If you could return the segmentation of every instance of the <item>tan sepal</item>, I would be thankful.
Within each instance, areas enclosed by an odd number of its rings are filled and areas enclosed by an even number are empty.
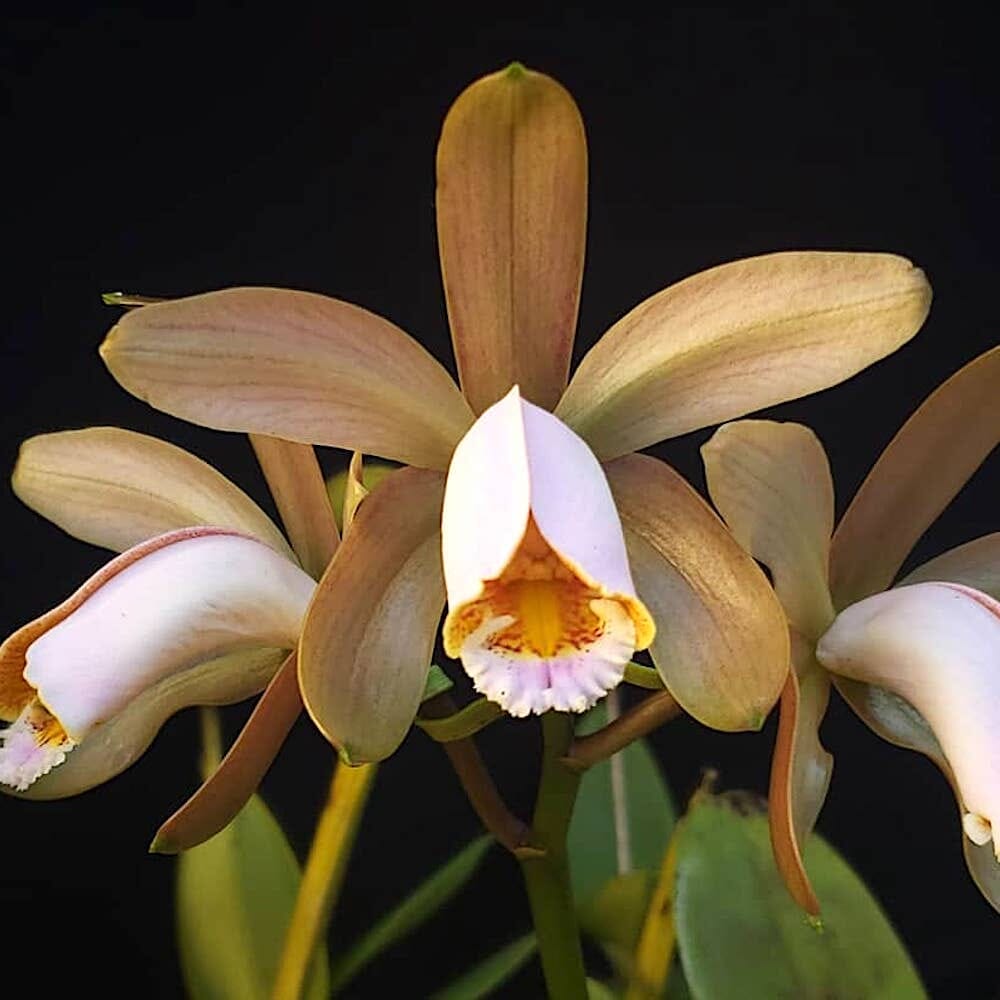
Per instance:
[[[922,272],[903,258],[885,254],[783,252],[728,263],[690,277],[645,300],[609,329],[582,361],[555,411],[606,460],[647,447],[658,441],[727,420],[835,385],[900,347],[918,331],[929,309],[930,289]]]
[[[444,478],[436,473],[406,467],[387,476],[358,509],[355,519],[318,587],[305,620],[300,647],[299,679],[306,708],[318,727],[350,764],[381,760],[393,752],[406,735],[420,703],[444,602],[440,547],[440,523]]]
[[[316,579],[320,577],[331,559],[339,543],[339,534],[323,476],[313,446],[264,435],[252,434],[250,440],[293,547],[306,571]]]
[[[779,723],[771,769],[769,799],[769,819],[772,845],[778,869],[796,903],[811,915],[818,915],[820,907],[803,863],[801,849],[812,830],[828,789],[834,760],[819,741],[818,731],[829,701],[830,677],[815,661],[811,644],[795,636],[793,640],[793,666],[782,690]]]
[[[296,657],[294,653],[288,656],[262,695],[245,725],[217,768],[188,800],[161,825],[150,848],[151,852],[174,853],[191,848],[205,841],[227,826],[254,793],[270,766],[302,709],[302,702],[298,687]]]
[[[831,587],[838,610],[889,587],[912,547],[1000,441],[1000,346],[977,357],[949,378],[924,401],[893,438],[865,480],[839,524],[833,538],[830,573]]]
[[[985,593],[1000,601],[1000,532],[994,532],[953,548],[921,565],[903,578],[899,585],[908,585],[922,582],[941,581],[962,584]]]
[[[282,534],[253,500],[212,466],[180,448],[154,437],[114,427],[97,427],[34,436],[22,444],[12,479],[13,490],[24,503],[70,534],[92,544],[122,552],[143,541],[174,530],[197,525],[219,525],[252,536],[292,559],[292,554]]]
[[[834,516],[834,495],[828,460],[821,444],[813,432],[800,424],[745,420],[723,425],[701,449],[709,493],[714,503],[741,546],[771,570],[774,587],[791,623],[803,635],[817,638],[834,618],[827,580],[829,548]]]
[[[463,391],[477,415],[502,396],[517,383],[525,399],[551,410],[565,387],[575,330],[585,247],[587,184],[587,147],[582,120],[572,97],[553,79],[515,65],[476,81],[457,99],[444,122],[437,155],[437,224],[442,272],[455,352]]]
[[[294,441],[354,449],[420,466],[445,469],[454,445],[472,422],[471,412],[448,373],[422,346],[389,321],[350,303],[311,293],[271,288],[234,288],[148,306],[126,313],[101,345],[101,354],[111,373],[128,391],[167,413],[213,428],[269,435]]]
[[[789,637],[784,612],[763,572],[734,539],[711,509],[675,471],[657,459],[636,455],[616,460],[604,467],[624,526],[632,571],[638,593],[655,620],[658,632],[649,651],[668,689],[687,712],[713,728],[730,731],[759,729],[778,697],[789,667]]]

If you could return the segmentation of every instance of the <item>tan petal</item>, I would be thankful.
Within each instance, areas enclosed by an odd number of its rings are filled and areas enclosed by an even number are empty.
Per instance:
[[[929,308],[930,290],[922,272],[905,259],[885,254],[785,252],[737,261],[697,274],[648,298],[615,324],[583,359],[555,412],[589,442],[601,459],[611,459],[669,438],[835,385],[900,347],[918,331]]]
[[[804,635],[817,638],[833,620],[833,609],[827,582],[828,559],[834,514],[833,484],[824,448],[812,431],[800,424],[745,420],[725,425],[701,448],[710,496],[741,546],[770,569],[776,591],[794,628]]]
[[[796,639],[793,643],[794,670],[790,671],[781,697],[779,726],[772,764],[769,801],[769,817],[772,843],[778,868],[793,898],[807,913],[818,914],[819,905],[803,863],[801,848],[812,829],[826,796],[832,772],[833,759],[819,741],[818,731],[829,700],[830,682],[828,674],[815,662],[811,643]]]
[[[902,586],[921,582],[942,581],[962,584],[984,592],[1000,601],[1000,531],[981,537],[947,551],[923,564],[900,581]]]
[[[587,152],[583,123],[571,96],[554,80],[516,64],[473,83],[454,103],[444,123],[437,156],[437,219],[441,265],[451,327],[462,388],[475,412],[480,413],[518,383],[526,400],[551,410],[565,387],[577,317],[585,244],[587,181]]]
[[[20,793],[0,784],[0,790],[19,797],[34,799],[55,799],[79,794],[109,780],[129,767],[145,752],[166,720],[182,709],[195,705],[220,705],[240,701],[262,691],[288,653],[278,649],[250,649],[224,655],[167,678],[137,695],[117,715],[93,728],[84,740],[67,755],[65,761]]]
[[[303,708],[298,688],[296,658],[294,654],[288,657],[259,700],[246,724],[220,764],[198,789],[159,829],[150,850],[162,853],[175,853],[198,845],[216,834],[232,820],[258,787]]]
[[[1000,346],[978,357],[954,374],[923,402],[888,445],[860,488],[838,526],[831,551],[831,586],[838,609],[889,587],[911,548],[1000,441]]]
[[[625,529],[631,567],[638,594],[657,622],[657,635],[649,650],[665,684],[684,709],[704,724],[726,731],[759,729],[782,689],[789,667],[789,637],[784,613],[764,574],[695,491],[672,468],[653,458],[636,455],[620,459],[604,467]]]
[[[321,580],[306,617],[300,647],[299,676],[304,702],[315,723],[348,762],[355,764],[381,760],[393,752],[405,736],[415,716],[423,692],[445,598],[440,553],[440,523],[444,478],[434,473],[405,467],[389,475],[362,503],[333,561]]]
[[[250,441],[295,550],[307,572],[318,580],[329,563],[339,543],[339,534],[323,476],[314,448],[310,445],[253,433]]]
[[[311,293],[265,288],[235,288],[147,306],[126,313],[100,348],[110,372],[128,391],[167,413],[213,428],[265,434],[294,441],[356,449],[421,466],[445,469],[453,446],[472,422],[472,414],[446,371],[420,345],[392,323],[355,305]]]
[[[24,503],[78,539],[120,552],[148,539],[188,526],[209,525],[233,529],[254,537],[292,559],[292,554],[283,536],[268,517],[245,493],[207,463],[174,445],[146,435],[112,427],[99,427],[34,436],[22,444],[12,480],[13,490]]]

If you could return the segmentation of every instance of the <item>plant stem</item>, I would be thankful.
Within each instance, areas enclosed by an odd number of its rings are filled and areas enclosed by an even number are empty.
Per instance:
[[[351,767],[338,762],[335,769],[328,799],[317,825],[284,944],[283,952],[272,996],[274,1000],[298,1000],[303,995],[317,945],[324,940],[329,921],[340,891],[352,846],[377,767],[373,764]]]
[[[544,744],[541,776],[533,821],[534,838],[546,852],[540,857],[520,858],[537,937],[545,980],[550,1000],[582,1000],[587,994],[585,970],[574,903],[570,884],[566,837],[580,781],[580,774],[562,763],[573,739],[573,718],[568,714],[549,712],[542,716]]]
[[[509,810],[483,760],[473,739],[469,736],[441,744],[472,807],[480,821],[501,845],[517,855],[540,853],[532,845],[530,828]],[[418,723],[456,716],[455,704],[447,693],[442,693],[424,702],[420,710],[422,718]]]
[[[682,710],[670,693],[665,690],[649,696],[596,732],[575,741],[568,748],[562,761],[565,767],[581,773],[595,764],[608,758],[632,742],[681,714]]]

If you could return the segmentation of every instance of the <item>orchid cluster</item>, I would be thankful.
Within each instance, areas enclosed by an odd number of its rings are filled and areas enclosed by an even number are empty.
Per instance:
[[[1000,910],[1000,533],[973,540],[896,580],[909,550],[1000,440],[1000,348],[979,357],[949,379],[898,432],[834,531],[833,482],[822,445],[806,426],[739,417],[840,383],[905,344],[923,325],[931,293],[922,271],[890,253],[781,252],[720,265],[655,293],[613,324],[569,375],[585,250],[588,148],[574,100],[551,78],[516,65],[471,84],[446,115],[437,155],[437,232],[458,381],[412,337],[378,314],[323,295],[272,288],[231,288],[172,301],[113,296],[126,309],[100,349],[106,367],[123,388],[161,411],[206,427],[249,434],[283,521],[285,533],[238,487],[192,454],[137,432],[104,427],[41,435],[23,444],[12,482],[20,499],[74,536],[120,554],[54,609],[14,632],[0,649],[0,782],[15,796],[55,799],[92,789],[137,761],[167,717],[186,706],[227,704],[263,692],[245,729],[197,793],[160,828],[154,850],[187,851],[223,830],[248,802],[303,707],[340,756],[335,785],[356,790],[332,801],[339,854],[327,867],[328,914],[374,765],[392,756],[415,724],[443,743],[481,821],[523,867],[549,995],[581,998],[588,990],[570,885],[566,832],[583,773],[679,714],[719,731],[757,730],[781,700],[768,813],[775,860],[792,898],[810,915],[822,913],[803,855],[831,779],[832,760],[817,737],[832,685],[878,735],[931,756],[954,788],[969,866],[984,895]],[[533,821],[511,816],[474,749],[473,732],[502,717],[541,715],[546,745]],[[670,437],[722,424],[702,450],[712,508],[670,465],[640,452]],[[642,962],[657,948],[652,907],[635,958],[621,966],[624,996],[661,996],[668,961]],[[342,510],[334,514],[314,446],[353,451]],[[437,640],[471,681],[468,705],[456,709],[445,672],[431,666]],[[615,691],[624,682],[652,691],[619,716]],[[363,455],[398,464],[368,492]],[[608,702],[604,726],[584,737],[574,721]],[[310,873],[323,851],[319,836],[300,893],[316,891]],[[645,650],[654,668],[633,662]]]

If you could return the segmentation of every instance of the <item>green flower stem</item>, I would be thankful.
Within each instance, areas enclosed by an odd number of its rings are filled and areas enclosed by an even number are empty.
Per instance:
[[[608,758],[632,742],[681,714],[682,709],[667,690],[663,690],[646,698],[597,732],[574,741],[569,747],[561,762],[564,767],[581,774],[592,766]]]
[[[300,1000],[305,989],[315,950],[324,941],[330,918],[340,892],[354,840],[377,768],[373,763],[354,768],[339,762],[335,769],[328,800],[317,825],[284,944],[284,948],[272,996],[274,1000]]]
[[[431,719],[417,718],[414,723],[437,742],[450,742],[471,736],[505,715],[504,711],[495,703],[480,697],[447,717]]]
[[[625,666],[624,682],[650,690],[664,690],[664,684],[657,671],[651,668],[643,666],[634,662],[630,662]]]
[[[520,858],[536,933],[549,1000],[581,1000],[587,996],[586,977],[576,913],[570,883],[566,837],[580,781],[580,772],[565,766],[563,761],[573,740],[573,716],[550,711],[542,716],[544,744],[541,776],[533,821],[534,838],[545,851],[542,856]]]

